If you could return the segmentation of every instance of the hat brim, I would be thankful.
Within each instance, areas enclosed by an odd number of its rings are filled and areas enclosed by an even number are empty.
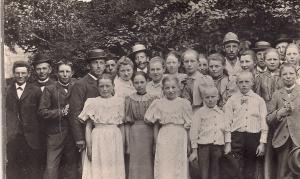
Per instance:
[[[86,61],[89,62],[96,60],[103,60],[107,61],[108,59],[108,57],[104,56],[102,57],[97,57],[87,58]]]
[[[144,52],[149,56],[150,55],[150,51],[147,49],[142,49],[144,50],[139,50],[131,53],[128,55],[126,56],[132,59],[133,60],[135,54],[140,52]]]
[[[225,42],[223,42],[223,46],[224,45],[228,43],[231,43],[232,42],[240,44],[240,41],[234,40],[229,40]]]
[[[49,59],[47,60],[42,60],[36,61],[32,61],[32,63],[34,66],[42,63],[47,63],[51,64],[51,60]]]
[[[277,44],[283,42],[291,43],[292,41],[292,39],[290,38],[280,38],[276,40],[275,43]]]
[[[300,149],[300,147],[295,147],[295,148],[291,150],[288,156],[288,164],[289,168],[292,172],[293,173],[296,175],[300,175],[300,167],[299,165],[298,169],[293,166],[292,161],[292,156],[295,151]]]
[[[261,51],[267,50],[268,49],[272,47],[262,47],[260,48],[252,48],[252,50],[256,52]]]

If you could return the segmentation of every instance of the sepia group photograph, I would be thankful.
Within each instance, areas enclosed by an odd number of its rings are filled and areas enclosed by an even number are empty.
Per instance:
[[[0,0],[0,45],[1,110],[0,147],[0,178],[7,179],[300,179],[300,0]]]

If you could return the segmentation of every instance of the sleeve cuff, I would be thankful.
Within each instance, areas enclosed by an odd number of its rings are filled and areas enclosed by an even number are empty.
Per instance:
[[[267,139],[268,133],[267,131],[262,131],[260,139],[260,143],[267,143]]]
[[[231,132],[225,132],[225,143],[230,143],[231,141]]]

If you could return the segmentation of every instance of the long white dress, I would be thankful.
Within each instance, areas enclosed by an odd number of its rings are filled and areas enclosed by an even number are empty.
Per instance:
[[[124,115],[124,102],[123,98],[116,97],[106,98],[97,97],[95,98],[89,98],[85,103],[84,108],[79,117],[83,122],[90,118],[93,122],[95,126],[92,131],[92,159],[90,162],[88,159],[86,154],[85,156],[83,166],[83,170],[82,179],[125,179],[124,155],[123,154],[123,142],[121,132],[117,125],[123,123]]]
[[[145,120],[149,122],[155,123],[157,120],[162,126],[160,129],[157,137],[155,158],[154,171],[154,179],[189,179],[188,169],[187,148],[188,139],[187,130],[191,125],[192,115],[192,108],[189,101],[185,99],[177,97],[177,98],[173,100],[169,100],[165,98],[154,100],[148,109],[145,115]]]

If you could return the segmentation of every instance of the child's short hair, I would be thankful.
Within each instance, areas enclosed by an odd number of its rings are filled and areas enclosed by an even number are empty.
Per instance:
[[[61,65],[66,65],[71,67],[71,70],[73,70],[73,63],[71,61],[67,60],[60,60],[57,64],[57,72],[58,70]]]
[[[162,85],[164,88],[165,83],[169,81],[175,81],[175,82],[179,88],[179,86],[180,82],[178,78],[175,76],[172,75],[168,75],[164,77],[162,81]]]
[[[161,63],[162,67],[164,68],[165,63],[164,65],[164,59],[163,58],[159,56],[154,56],[156,57],[151,58],[149,62],[149,66],[150,68],[150,64],[157,62]]]
[[[297,75],[297,67],[296,69],[295,65],[288,63],[283,63],[280,67],[279,76],[281,77],[282,76],[282,72],[284,68],[292,68],[295,72]]]
[[[183,52],[181,57],[182,57],[183,60],[185,56],[185,55],[189,53],[190,53],[194,54],[197,60],[199,59],[199,54],[196,50],[189,48],[187,49]]]
[[[257,58],[256,53],[252,50],[244,50],[246,51],[242,51],[240,55],[243,56],[249,55],[252,59],[255,64],[257,62]]]
[[[277,50],[278,49],[273,48],[269,48],[267,49],[266,49],[264,53],[264,57],[266,57],[267,54],[272,52],[277,54],[279,58],[279,54]]]
[[[254,82],[254,77],[253,73],[252,73],[248,71],[242,71],[238,73],[237,74],[236,82],[238,82],[241,76],[244,75],[249,75],[251,77],[251,81]]]
[[[213,61],[217,61],[221,62],[221,63],[224,67],[226,65],[226,61],[224,56],[222,54],[218,53],[214,53],[210,55],[209,55],[207,59],[209,61],[207,62]]]
[[[128,65],[130,65],[132,68],[133,70],[134,66],[134,65],[130,58],[126,57],[127,56],[123,56],[118,60],[117,65],[117,69],[116,67],[118,73],[120,68],[123,64],[123,66]]]
[[[30,68],[31,70],[30,65],[28,62],[24,61],[16,61],[13,63],[13,67],[12,70],[14,74],[16,68],[21,67],[26,67],[28,72],[30,72]]]
[[[98,81],[97,85],[98,87],[100,80],[104,79],[108,79],[111,80],[111,81],[114,87],[114,79],[112,75],[108,73],[103,73],[100,77],[99,79],[98,77],[97,83]]]
[[[218,89],[214,86],[209,86],[204,88],[203,88],[202,92],[203,96],[204,97],[207,93],[212,91],[216,92],[217,95],[219,95],[219,93]]]
[[[180,53],[174,50],[171,51],[167,54],[165,59],[166,59],[170,56],[173,56],[179,60],[177,61],[181,64],[182,61]]]
[[[133,79],[137,76],[141,75],[142,76],[147,80],[147,74],[145,72],[141,71],[136,71],[138,72],[135,72],[132,79]]]

